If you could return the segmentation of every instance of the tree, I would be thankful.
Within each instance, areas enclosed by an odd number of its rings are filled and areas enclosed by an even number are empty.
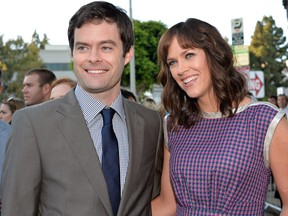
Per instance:
[[[49,43],[49,40],[46,34],[44,34],[44,37],[41,41],[40,38],[36,31],[35,31],[32,36],[32,42],[36,45],[41,49],[45,49],[45,45]]]
[[[6,70],[3,74],[2,80],[4,84],[4,91],[2,91],[1,98],[2,99],[12,93],[14,96],[22,98],[22,85],[25,73],[30,69],[43,67],[43,63],[39,55],[40,48],[48,42],[46,35],[43,40],[39,40],[38,33],[34,32],[31,43],[25,43],[21,36],[16,39],[17,40],[12,39],[8,40],[4,45],[3,41],[3,37],[0,37],[0,58],[2,63],[6,65]]]
[[[137,21],[139,20],[134,20],[135,44],[135,51],[134,49],[135,57],[135,70],[137,94],[140,96],[147,90],[152,90],[154,82],[156,84],[156,77],[159,71],[157,61],[157,45],[160,37],[167,28],[163,23],[154,21],[143,22]],[[121,85],[127,87],[130,83],[130,65],[127,65],[124,71]]]
[[[250,64],[251,70],[260,70],[264,72],[265,82],[265,95],[275,95],[277,91],[277,87],[283,86],[287,88],[288,84],[285,79],[287,77],[282,73],[286,67],[286,65],[288,45],[286,42],[286,38],[283,34],[283,29],[276,26],[274,19],[270,16],[271,17],[264,16],[262,22],[258,21],[256,25],[254,34],[252,38],[251,44],[249,48]]]

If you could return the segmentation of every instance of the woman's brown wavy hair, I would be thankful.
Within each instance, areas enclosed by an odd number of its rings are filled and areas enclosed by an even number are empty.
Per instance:
[[[173,130],[178,128],[178,126],[190,127],[201,118],[201,111],[197,102],[197,98],[191,98],[183,91],[172,77],[167,61],[168,50],[173,39],[176,38],[179,44],[183,49],[196,48],[203,49],[206,56],[209,69],[211,73],[212,84],[219,107],[221,113],[230,117],[234,116],[238,108],[239,104],[244,98],[249,93],[245,77],[234,68],[234,57],[231,49],[227,42],[223,39],[221,35],[215,27],[203,21],[193,18],[189,18],[185,22],[181,22],[173,26],[162,35],[158,45],[158,59],[160,66],[160,71],[157,78],[159,83],[163,86],[162,99],[162,105],[165,111],[169,113],[168,129]]]

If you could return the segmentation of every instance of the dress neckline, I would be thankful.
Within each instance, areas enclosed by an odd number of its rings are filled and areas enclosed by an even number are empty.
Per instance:
[[[202,112],[202,117],[205,118],[225,118],[229,116],[227,115],[222,115],[222,113],[220,112]],[[254,97],[250,97],[251,99],[252,100],[248,103],[244,105],[238,107],[238,109],[236,113],[237,114],[244,111],[245,110],[252,104],[256,102],[257,101]],[[235,109],[235,107],[233,110],[234,113]]]

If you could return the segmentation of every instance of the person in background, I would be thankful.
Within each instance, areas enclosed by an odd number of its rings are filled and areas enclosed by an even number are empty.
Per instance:
[[[2,178],[2,169],[3,163],[5,156],[6,145],[10,134],[11,132],[11,125],[7,123],[2,120],[0,120],[0,182]],[[0,216],[1,214],[2,203],[1,200],[1,195],[0,197]]]
[[[153,215],[220,215],[263,215],[268,186],[272,172],[283,202],[282,215],[288,215],[288,123],[283,112],[273,105],[265,102],[256,101],[249,93],[245,77],[234,68],[234,58],[230,47],[215,27],[206,22],[189,17],[185,22],[181,22],[171,27],[161,38],[158,45],[158,56],[161,68],[157,78],[163,87],[162,100],[165,109],[169,114],[165,117],[166,143],[164,154],[163,171],[160,196],[153,200],[152,205]]]
[[[23,87],[22,91],[24,99],[25,105],[28,106],[36,104],[39,104],[44,102],[50,100],[51,89],[51,85],[54,80],[56,80],[56,78],[55,74],[51,71],[47,69],[41,68],[36,68],[38,69],[33,69],[27,72],[25,75],[23,82]]]
[[[2,202],[2,213],[7,216],[30,215],[105,216],[151,216],[151,200],[159,194],[162,162],[163,131],[162,118],[159,112],[147,108],[137,103],[124,99],[120,90],[121,79],[125,65],[129,63],[133,55],[134,34],[131,20],[124,10],[110,3],[102,1],[94,1],[83,6],[73,15],[69,22],[68,36],[74,70],[78,82],[74,91],[70,91],[61,98],[17,111],[13,116],[12,135],[8,142],[1,188]],[[110,163],[115,164],[112,171],[105,169]],[[118,174],[110,178],[106,177],[108,174]],[[110,153],[115,153],[108,160]]]
[[[130,91],[125,89],[121,88],[121,93],[123,96],[123,97],[132,101],[137,102],[137,98],[136,97],[133,93],[133,92]]]
[[[277,96],[276,95],[272,95],[268,97],[268,102],[272,103],[273,104],[278,107],[277,100]]]
[[[149,97],[146,97],[143,102],[142,104],[147,107],[151,109],[157,110],[158,108],[156,102],[154,101],[155,100]]]
[[[5,156],[6,146],[11,130],[11,125],[12,117],[15,111],[25,106],[24,102],[22,99],[14,98],[10,98],[6,100],[5,99],[1,105],[0,103],[0,181],[1,183],[2,173],[2,169],[3,163]],[[0,196],[0,216],[1,214],[2,202]]]
[[[52,90],[51,88],[50,100],[55,99],[62,97],[72,89],[76,86],[77,82],[70,78],[60,78],[53,81],[51,86]]]
[[[277,98],[277,103],[279,107],[279,109],[284,111],[285,112],[287,117],[288,117],[288,100],[287,95],[283,94],[279,94]]]
[[[19,109],[24,107],[25,105],[22,99],[13,98],[9,98],[9,99],[4,101],[0,106],[0,120],[2,120],[6,122],[7,123],[11,124],[13,113],[14,115],[15,111]]]
[[[5,150],[9,135],[10,135],[11,129],[11,125],[2,120],[0,120],[0,181],[2,177],[2,167],[4,159],[5,154]]]

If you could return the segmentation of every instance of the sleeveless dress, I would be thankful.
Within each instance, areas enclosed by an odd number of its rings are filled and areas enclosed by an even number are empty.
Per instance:
[[[264,207],[271,171],[269,167],[269,148],[274,131],[280,120],[285,114],[272,104],[265,102],[258,102],[253,99],[250,104],[238,108],[236,115],[232,118],[224,117],[219,113],[203,113],[203,117],[194,125],[189,130],[181,126],[177,132],[167,132],[167,147],[170,152],[170,176],[177,202],[176,216],[190,216],[194,215],[201,216],[219,216],[230,215],[237,216],[264,215]]]

